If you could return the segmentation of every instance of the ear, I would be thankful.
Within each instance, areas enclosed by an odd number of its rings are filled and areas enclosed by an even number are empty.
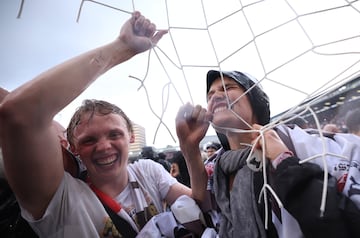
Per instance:
[[[135,141],[135,137],[134,133],[131,133],[129,142],[132,143],[136,142]]]
[[[65,139],[61,139],[60,137],[60,143],[64,148],[68,149],[69,148],[69,144],[67,140]]]
[[[78,154],[74,146],[75,145],[70,145],[70,150],[73,154],[73,155],[77,156]]]

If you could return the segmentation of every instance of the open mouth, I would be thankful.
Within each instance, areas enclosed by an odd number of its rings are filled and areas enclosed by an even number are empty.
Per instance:
[[[213,110],[213,114],[224,111],[228,109],[226,106],[219,106],[221,107],[217,107]]]
[[[119,158],[115,155],[113,155],[99,159],[95,160],[95,164],[101,166],[106,166],[111,165]]]

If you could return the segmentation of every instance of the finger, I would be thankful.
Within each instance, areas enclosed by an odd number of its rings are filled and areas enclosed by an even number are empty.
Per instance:
[[[145,36],[148,37],[152,37],[154,34],[156,30],[156,28],[155,24],[151,23],[148,19],[146,22],[146,27],[144,24],[145,32]]]
[[[212,118],[212,114],[207,112],[207,110],[203,108],[200,111],[200,112],[198,116],[198,121],[208,123],[210,122]]]
[[[261,149],[262,147],[263,141],[263,137],[258,133],[253,133],[252,136],[253,134],[252,139],[252,144],[256,147],[254,148]]]
[[[159,30],[152,38],[151,40],[154,45],[156,45],[163,36],[168,33],[168,30]]]
[[[140,36],[144,36],[144,33],[143,26],[145,23],[145,17],[141,15],[135,20],[134,25],[134,30],[135,34]]]
[[[132,13],[131,22],[134,24],[137,19],[141,16],[141,13],[139,11],[135,11]]]
[[[194,106],[196,107],[192,106],[188,109],[189,115],[185,118],[189,121],[200,122],[202,123],[205,122],[205,118],[206,114],[206,109],[199,105]],[[206,121],[206,122],[210,122],[208,121]]]
[[[189,117],[191,116],[192,110],[192,105],[189,103],[188,103],[184,105],[180,107],[180,108],[176,117],[178,121],[179,120],[185,120]]]
[[[191,118],[193,119],[197,119],[199,117],[202,107],[200,105],[196,105],[193,109],[191,114]]]
[[[257,130],[261,130],[263,126],[262,126],[258,124],[254,124],[252,125],[253,129]]]
[[[142,15],[141,14],[139,11],[134,11],[132,14],[133,17],[137,18]]]
[[[260,132],[262,128],[262,126],[257,124],[253,124],[252,126],[254,130],[257,130],[257,132],[255,132],[251,133],[251,137],[252,141],[251,144],[253,144],[256,149],[261,149],[262,147],[262,143],[263,143],[262,139],[262,134]]]
[[[153,35],[155,31],[155,25],[151,23],[149,19],[143,18],[141,24],[140,26],[139,24],[139,30],[138,28],[139,34],[139,35],[149,37],[153,36],[152,35],[148,35],[152,32]]]

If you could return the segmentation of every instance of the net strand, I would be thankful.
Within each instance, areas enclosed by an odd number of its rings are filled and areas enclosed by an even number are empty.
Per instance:
[[[352,1],[340,6],[331,7],[302,14],[297,13],[290,2],[286,0],[287,6],[293,11],[294,17],[263,32],[256,35],[248,18],[245,12],[246,8],[262,3],[264,1],[257,1],[244,6],[239,0],[241,7],[212,23],[208,23],[207,15],[205,9],[203,0],[201,1],[202,11],[206,26],[205,28],[193,27],[185,27],[171,26],[170,21],[168,1],[165,1],[166,11],[170,37],[179,66],[162,50],[158,49],[174,66],[182,71],[187,90],[191,96],[191,91],[184,70],[186,68],[195,67],[215,67],[221,70],[221,64],[250,44],[254,44],[264,75],[260,82],[265,80],[270,81],[305,95],[307,96],[303,101],[291,108],[279,118],[265,126],[262,130],[258,131],[259,135],[259,139],[263,140],[263,144],[265,145],[263,134],[265,131],[291,120],[294,117],[285,118],[292,114],[302,115],[308,112],[312,115],[317,128],[322,128],[316,114],[311,107],[311,103],[313,103],[323,95],[331,88],[339,84],[335,80],[349,70],[358,64],[359,60],[355,62],[310,94],[274,79],[268,76],[274,72],[288,65],[307,54],[311,52],[318,55],[330,56],[335,55],[352,55],[359,54],[359,51],[336,52],[320,52],[322,47],[332,45],[354,39],[360,37],[358,35],[316,45],[299,20],[304,17],[324,13],[350,7],[359,13],[359,10],[353,5],[358,1]],[[261,52],[257,43],[257,39],[262,36],[274,31],[295,21],[311,45],[308,49],[296,55],[280,64],[271,70],[267,70]],[[217,65],[195,65],[183,63],[176,46],[172,30],[189,30],[206,31],[217,63]],[[222,22],[234,15],[241,12],[252,35],[252,39],[239,47],[223,59],[219,59],[213,39],[211,34],[209,28]],[[152,109],[149,96],[145,84],[146,75],[143,80],[133,76],[130,77],[138,80],[141,84],[139,88],[143,88],[147,98],[149,107],[153,114],[158,118],[159,122],[155,133],[154,140],[161,125],[165,126],[175,142],[174,137],[164,121],[163,117],[168,106],[170,93],[169,88],[171,84],[182,104],[184,104],[184,102],[172,81],[170,76],[156,52],[157,59],[160,63],[168,78],[169,82],[162,89],[163,101],[161,117]],[[320,209],[320,217],[324,214],[326,202],[326,192],[328,180],[328,172],[326,160],[326,155],[331,155],[327,152],[324,136],[320,129],[319,132],[319,137],[322,138],[323,152],[324,153],[304,159],[301,163],[310,161],[319,157],[322,158],[324,173],[324,181]],[[259,201],[262,196],[267,206],[267,191],[271,193],[280,207],[283,207],[281,202],[267,181],[266,169],[263,169],[264,184],[260,194]],[[130,14],[128,11],[122,10],[97,1],[89,0],[82,0],[79,10],[77,21],[79,21],[84,1],[88,1],[125,13]],[[242,130],[234,128],[229,128],[219,127],[211,123],[212,127],[216,130],[223,130],[235,133],[250,133],[252,130]],[[236,117],[250,128],[252,127],[240,116],[236,114],[231,108],[242,96],[231,103],[227,96],[228,107]],[[267,227],[269,213],[265,208],[265,223]],[[263,149],[262,163],[266,164],[265,153]],[[303,105],[300,104],[309,99],[314,99]],[[150,62],[150,55],[148,61],[148,69]],[[244,94],[250,93],[248,89]],[[254,147],[250,150],[253,154]],[[223,77],[221,74],[222,81],[224,85]],[[190,100],[193,102],[192,95]],[[342,156],[331,154],[333,156]]]
[[[182,96],[163,61],[167,61],[180,71],[191,101],[194,105],[194,99],[185,70],[193,68],[215,68],[221,71],[224,63],[251,44],[255,46],[255,53],[260,64],[263,75],[256,85],[265,82],[270,82],[305,96],[304,99],[258,131],[233,128],[219,127],[213,123],[209,124],[216,130],[238,133],[259,133],[257,140],[261,140],[265,147],[264,133],[268,130],[273,129],[277,126],[285,124],[298,116],[310,114],[319,132],[319,136],[322,140],[322,153],[303,159],[299,163],[305,163],[321,157],[323,170],[323,186],[320,209],[320,217],[325,213],[328,178],[328,168],[326,157],[331,156],[343,159],[349,159],[337,154],[329,153],[321,128],[321,124],[316,112],[311,106],[317,102],[332,89],[359,75],[360,59],[355,59],[346,67],[336,73],[323,84],[310,93],[279,81],[271,75],[311,53],[317,55],[326,57],[352,55],[356,56],[360,54],[358,50],[329,51],[329,47],[343,43],[345,44],[360,39],[360,34],[345,37],[317,44],[308,32],[302,20],[305,17],[328,13],[348,8],[360,15],[360,11],[355,4],[359,1],[346,1],[341,5],[299,14],[289,0],[284,1],[294,16],[268,29],[256,34],[246,10],[265,1],[255,1],[246,5],[240,0],[240,7],[210,23],[205,7],[205,2],[201,1],[202,13],[205,23],[205,27],[183,27],[170,25],[170,1],[165,0],[166,18],[171,44],[175,54],[175,59],[169,56],[166,51],[157,46],[152,47],[148,54],[146,72],[143,78],[130,75],[131,79],[137,80],[140,84],[138,91],[143,89],[146,96],[148,106],[151,112],[158,121],[153,141],[155,143],[160,128],[164,127],[174,141],[176,140],[164,119],[167,110],[170,105],[170,94],[172,88],[181,104],[185,104],[185,100]],[[306,49],[268,69],[258,42],[261,37],[271,33],[294,22],[300,29],[310,46]],[[182,60],[173,32],[174,30],[206,31],[210,46],[215,58],[215,64],[191,64]],[[242,14],[251,33],[252,38],[234,49],[221,59],[218,53],[214,38],[209,29],[223,23],[236,14]],[[156,112],[151,102],[151,97],[146,85],[150,68],[150,63],[154,60],[158,61],[168,80],[162,87],[161,112]],[[280,208],[284,206],[268,182],[267,178],[266,169],[262,169],[264,182],[259,198],[259,203],[262,198],[267,208],[270,193]],[[98,1],[90,0],[82,0],[78,10],[76,22],[79,22],[86,2],[117,11],[122,14],[131,14],[132,12]],[[229,109],[237,118],[250,128],[253,127],[232,109],[233,105],[250,92],[251,88],[233,102],[226,96]],[[21,0],[17,18],[22,16],[25,0]],[[265,155],[265,148],[263,148],[261,160],[264,168],[267,162]],[[265,225],[267,229],[269,216],[268,209],[265,209]],[[135,0],[131,0],[134,11],[135,9]],[[250,155],[254,153],[255,149],[252,145]],[[222,83],[224,84],[223,74],[221,74]],[[160,54],[166,58],[161,60]],[[150,57],[154,52],[155,58]],[[225,94],[228,94],[225,87]]]

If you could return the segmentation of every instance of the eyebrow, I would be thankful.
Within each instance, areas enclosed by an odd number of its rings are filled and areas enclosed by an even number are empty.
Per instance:
[[[224,82],[224,84],[220,83],[222,84],[220,84],[221,88],[224,88],[228,86],[238,86],[240,89],[241,85],[240,85],[236,82],[232,81],[228,81],[230,82]],[[215,90],[210,87],[208,93],[208,95],[211,91]]]

